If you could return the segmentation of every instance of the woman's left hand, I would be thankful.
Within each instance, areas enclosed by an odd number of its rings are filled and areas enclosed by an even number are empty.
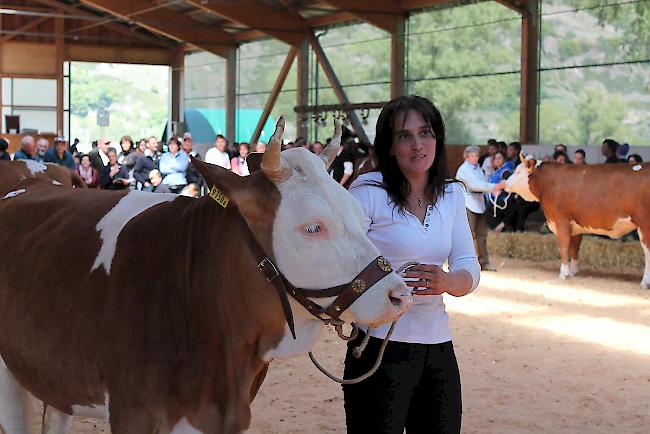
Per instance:
[[[440,295],[449,291],[449,278],[448,273],[442,270],[442,268],[436,265],[428,264],[420,264],[410,267],[404,275],[407,278],[418,278],[419,281],[405,282],[407,286],[414,288],[422,288],[420,289],[414,289],[411,294],[418,295]]]

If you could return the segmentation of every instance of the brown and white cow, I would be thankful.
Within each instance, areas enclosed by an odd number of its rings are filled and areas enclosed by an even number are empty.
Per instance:
[[[22,182],[35,178],[44,180],[54,185],[69,187],[86,188],[86,185],[78,174],[66,167],[51,163],[42,163],[31,160],[18,160],[14,161],[0,161],[0,193],[3,197],[7,192],[17,190]]]
[[[65,432],[72,414],[109,414],[113,433],[235,433],[245,430],[251,421],[249,395],[256,376],[272,358],[285,358],[307,353],[319,338],[324,324],[291,299],[297,338],[290,335],[277,293],[257,267],[254,255],[243,239],[242,219],[291,284],[304,288],[327,288],[349,282],[379,255],[363,230],[359,205],[326,172],[322,159],[301,148],[280,152],[281,124],[262,160],[261,170],[245,178],[194,159],[195,166],[210,186],[215,186],[232,202],[224,207],[208,196],[197,200],[170,194],[63,189],[36,180],[0,201],[0,248],[4,253],[0,269],[0,426],[8,433],[25,433],[24,406],[26,391],[58,410],[46,425],[50,432]],[[372,286],[341,315],[343,320],[369,324],[391,321],[401,314],[412,297],[400,277],[392,271]],[[316,298],[315,302],[326,306],[332,299]],[[330,163],[336,152],[327,152]]]
[[[561,258],[560,279],[566,279],[578,273],[578,254],[583,234],[598,234],[618,238],[637,228],[645,256],[645,269],[640,287],[647,289],[650,285],[650,165],[605,164],[589,165],[566,165],[554,163],[541,163],[532,158],[526,159],[522,158],[522,162],[506,182],[506,191],[517,193],[528,201],[539,201],[543,209],[551,231],[556,234],[558,246]]]

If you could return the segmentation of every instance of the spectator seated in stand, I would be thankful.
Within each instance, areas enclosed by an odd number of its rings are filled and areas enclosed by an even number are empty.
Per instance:
[[[162,173],[156,169],[152,169],[149,175],[150,183],[152,186],[151,192],[156,193],[172,193],[167,185],[163,183]]]
[[[118,163],[118,158],[117,151],[113,148],[109,148],[107,154],[109,161],[107,165],[100,170],[100,182],[101,188],[111,190],[122,190],[128,188],[130,181],[126,168]]]
[[[41,161],[44,161],[45,155],[50,148],[50,145],[48,140],[44,138],[40,138],[36,143],[36,152],[38,156]]]
[[[44,162],[55,163],[69,168],[74,171],[75,167],[74,159],[70,151],[68,151],[68,146],[65,138],[61,137],[56,137],[54,140],[54,147],[49,149],[45,153],[44,158]]]
[[[172,137],[168,143],[168,148],[169,152],[162,154],[159,161],[159,170],[164,177],[162,182],[169,187],[172,192],[176,193],[180,192],[185,185],[187,185],[186,174],[187,169],[190,162],[188,155],[180,149],[180,143],[176,137]]]
[[[231,159],[231,165],[232,171],[240,176],[246,176],[250,175],[246,158],[249,153],[250,148],[248,143],[243,142],[239,146],[239,155]]]
[[[639,164],[643,163],[643,158],[638,154],[630,154],[628,157],[628,163],[633,164]]]
[[[146,191],[151,191],[152,187],[150,181],[150,172],[158,167],[158,144],[155,137],[150,137],[147,141],[144,153],[138,156],[133,171],[133,176],[140,184],[139,188]]]
[[[9,146],[9,142],[5,139],[4,138],[0,138],[0,160],[11,160],[11,158],[8,152],[7,151]]]
[[[587,164],[586,161],[586,154],[584,150],[583,149],[579,149],[575,151],[574,156],[574,164],[578,165]]]
[[[552,158],[554,162],[562,164],[570,164],[570,162],[568,156],[565,151],[560,150],[556,150],[554,153]]]
[[[77,167],[77,172],[85,183],[88,188],[99,188],[99,174],[97,170],[92,166],[90,156],[87,154],[83,154],[80,159],[80,164],[78,168]]]
[[[186,186],[183,189],[180,194],[180,195],[189,197],[198,198],[200,193],[200,189],[198,185],[194,183],[191,183]]]
[[[16,160],[31,160],[41,162],[41,158],[37,155],[36,148],[36,144],[32,136],[26,135],[21,140],[21,149],[15,153],[13,159]]]

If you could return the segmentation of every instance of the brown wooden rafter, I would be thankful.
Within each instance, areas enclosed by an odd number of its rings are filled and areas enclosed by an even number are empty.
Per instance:
[[[121,34],[140,39],[143,42],[164,47],[171,47],[170,41],[166,41],[138,31],[132,27],[122,24],[113,22],[102,24],[102,26]],[[57,9],[77,17],[85,16],[94,21],[98,18],[98,15],[92,13],[78,8],[58,0],[32,0],[38,3]]]
[[[203,24],[184,15],[164,7],[152,8],[152,3],[145,0],[131,0],[127,3],[119,0],[80,0],[83,4],[133,22],[144,28],[172,39],[190,44],[204,50],[223,57],[227,56],[230,50],[234,45],[234,40],[232,34]]]
[[[293,46],[298,46],[304,38],[304,21],[297,16],[287,11],[269,7],[261,2],[243,7],[239,4],[227,2],[211,2],[205,3],[198,0],[186,0],[185,3],[210,13],[244,25]]]

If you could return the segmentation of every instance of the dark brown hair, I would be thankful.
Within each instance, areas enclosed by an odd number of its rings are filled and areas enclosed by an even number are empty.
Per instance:
[[[436,139],[436,148],[434,161],[429,171],[427,189],[426,193],[434,204],[444,195],[445,186],[448,182],[447,164],[445,144],[445,128],[443,119],[439,111],[430,100],[419,96],[402,96],[392,100],[385,105],[380,114],[377,121],[374,145],[376,157],[378,163],[377,170],[381,172],[383,176],[381,187],[385,189],[394,203],[401,211],[406,203],[406,199],[410,192],[410,186],[404,175],[399,168],[396,158],[390,154],[395,134],[395,122],[401,115],[404,123],[409,111],[413,110],[419,113],[431,128]]]

